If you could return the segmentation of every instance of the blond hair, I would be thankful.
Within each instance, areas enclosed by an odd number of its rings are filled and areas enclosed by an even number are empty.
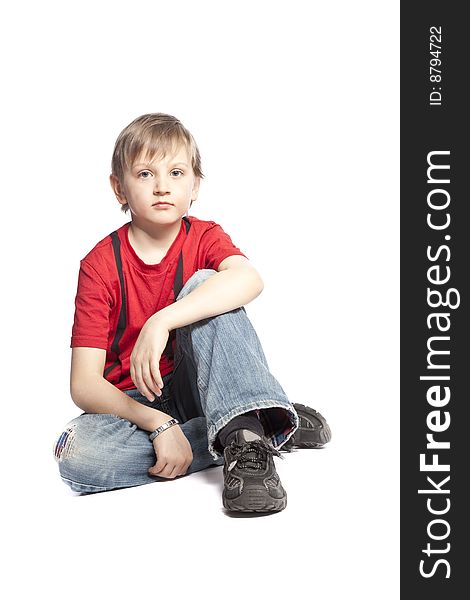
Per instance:
[[[149,113],[137,118],[121,131],[116,141],[112,158],[111,167],[112,173],[122,183],[125,169],[130,169],[138,157],[144,153],[144,159],[152,160],[158,157],[162,158],[168,154],[176,153],[180,146],[184,145],[188,152],[194,175],[203,179],[200,154],[196,142],[191,134],[176,117],[163,113]],[[121,206],[122,211],[127,212],[129,208],[127,203]]]

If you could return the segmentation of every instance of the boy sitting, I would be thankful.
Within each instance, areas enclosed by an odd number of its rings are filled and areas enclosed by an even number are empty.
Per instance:
[[[123,211],[131,213],[131,220],[102,240],[81,260],[72,333],[71,395],[74,402],[84,413],[70,422],[55,444],[54,451],[62,479],[76,492],[90,493],[172,479],[213,466],[223,465],[224,482],[223,503],[227,510],[253,512],[279,511],[286,507],[286,493],[276,472],[273,456],[280,456],[279,447],[320,447],[331,439],[330,429],[321,415],[307,406],[292,405],[278,382],[270,372],[259,339],[243,307],[260,294],[264,283],[254,267],[218,224],[186,215],[197,196],[202,174],[199,150],[192,136],[177,118],[158,112],[138,117],[122,131],[116,142],[112,160],[111,185]]]

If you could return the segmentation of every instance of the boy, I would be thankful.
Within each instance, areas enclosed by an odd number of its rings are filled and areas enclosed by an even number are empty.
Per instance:
[[[177,118],[158,112],[138,117],[122,131],[116,142],[112,160],[111,186],[123,211],[132,213],[130,221],[102,240],[81,260],[71,343],[72,353],[70,388],[73,401],[84,413],[70,422],[53,446],[61,477],[74,491],[91,493],[174,478],[214,466],[224,465],[223,505],[229,510],[248,512],[281,511],[286,505],[286,495],[275,469],[273,455],[280,456],[279,446],[318,447],[329,441],[331,432],[322,416],[306,406],[292,405],[269,370],[261,345],[243,307],[261,293],[264,284],[254,267],[218,224],[187,216],[188,209],[197,198],[202,174],[199,150],[192,136]]]

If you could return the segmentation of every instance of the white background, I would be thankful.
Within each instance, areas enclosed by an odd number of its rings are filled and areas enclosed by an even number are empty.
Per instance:
[[[8,555],[2,586],[10,586],[9,599],[33,594],[50,598],[207,597],[214,598],[266,597],[398,599],[398,469],[399,449],[398,350],[398,94],[398,2],[231,1],[152,2],[17,2],[2,10],[2,228],[2,372],[3,539]],[[275,463],[288,494],[288,509],[276,515],[244,519],[227,517],[221,504],[222,475],[220,467],[175,481],[91,496],[74,496],[60,480],[52,454],[53,442],[67,421],[81,413],[69,397],[70,342],[79,260],[101,239],[129,219],[119,209],[108,182],[111,154],[118,132],[139,114],[161,111],[176,115],[198,140],[206,177],[190,215],[220,223],[263,276],[265,290],[247,309],[263,345],[271,369],[292,400],[320,409],[331,425],[334,439],[324,450],[289,453]]]

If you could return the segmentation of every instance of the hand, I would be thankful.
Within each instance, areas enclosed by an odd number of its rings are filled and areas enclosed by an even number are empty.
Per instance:
[[[165,325],[163,321],[154,317],[150,317],[141,330],[133,349],[130,359],[130,374],[133,381],[140,393],[153,403],[155,396],[161,396],[161,390],[163,387],[163,381],[161,376],[159,367],[160,359],[168,341],[170,331]]]
[[[178,425],[174,425],[160,434],[152,441],[157,458],[156,464],[148,470],[148,474],[156,476],[172,479],[180,475],[184,475],[194,459],[190,443]]]

